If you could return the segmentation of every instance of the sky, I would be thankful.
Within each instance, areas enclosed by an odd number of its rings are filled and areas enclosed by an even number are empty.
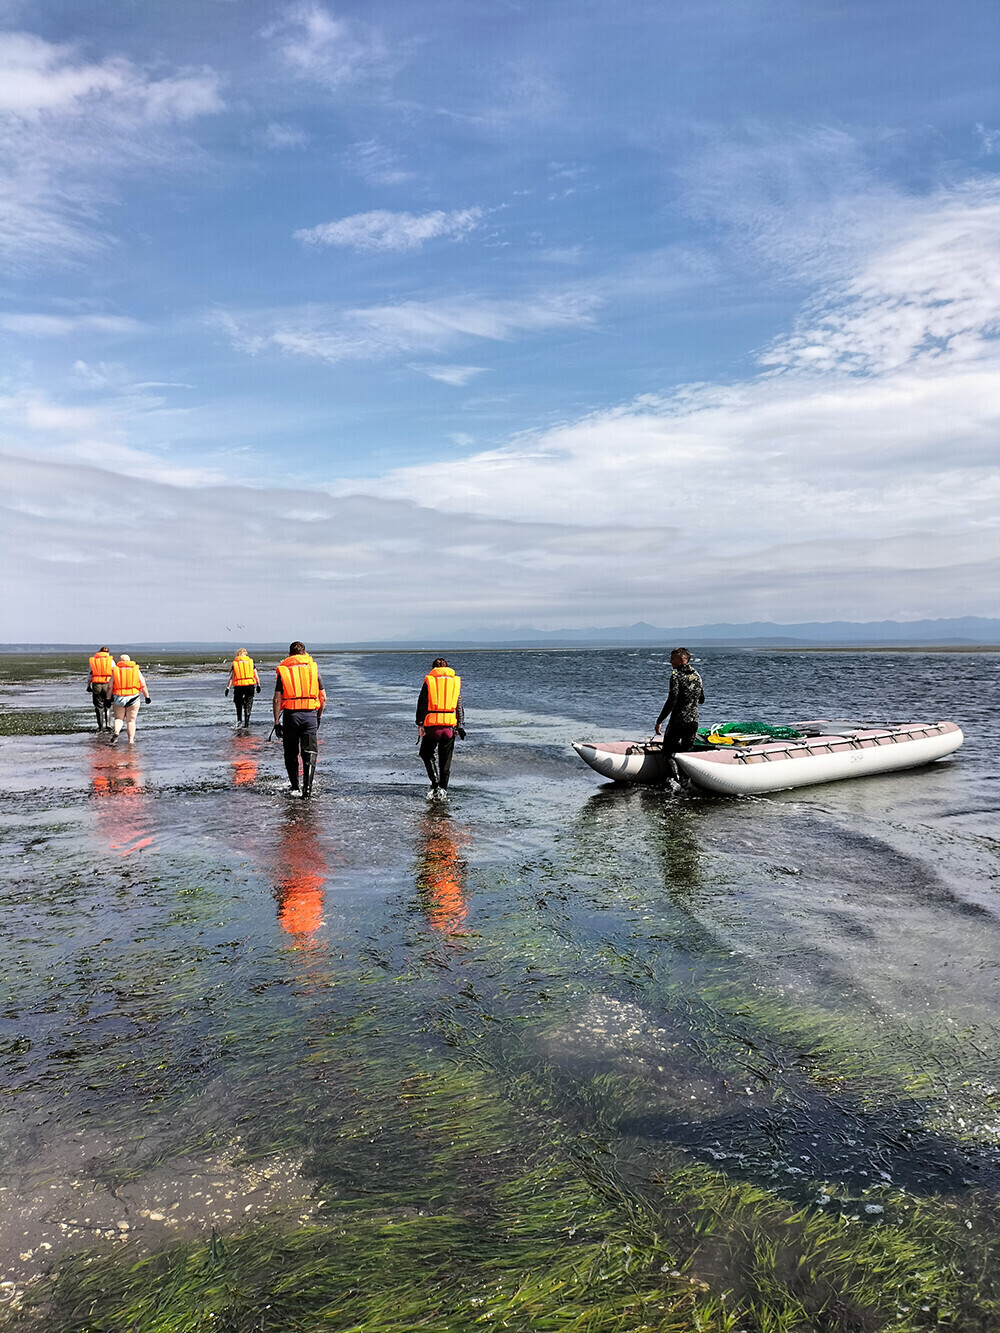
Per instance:
[[[1000,616],[1000,11],[993,0],[504,0],[301,0],[0,0],[0,445],[5,548],[0,640],[42,642],[308,639],[341,642],[523,628]]]

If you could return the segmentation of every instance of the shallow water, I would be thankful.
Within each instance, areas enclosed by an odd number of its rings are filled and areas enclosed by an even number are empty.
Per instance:
[[[317,795],[309,805],[287,797],[265,692],[249,734],[235,733],[223,666],[143,663],[154,699],[131,751],[85,731],[0,739],[4,870],[0,1241],[3,1290],[14,1306],[44,1289],[44,1327],[185,1327],[114,1284],[141,1255],[186,1243],[207,1248],[199,1311],[228,1246],[313,1246],[293,1317],[271,1287],[214,1309],[234,1328],[337,1327],[388,1327],[474,1328],[496,1299],[495,1253],[508,1253],[507,1327],[570,1327],[569,1289],[594,1328],[691,1327],[695,1300],[702,1328],[990,1327],[997,1294],[963,1245],[990,1249],[1000,1171],[1000,931],[995,747],[1000,659],[990,655],[704,653],[705,720],[856,716],[872,721],[955,718],[968,738],[956,757],[923,770],[741,800],[608,787],[568,749],[572,739],[647,734],[663,700],[669,667],[663,651],[469,653],[459,658],[470,736],[457,746],[449,804],[430,808],[414,744],[413,703],[427,660],[414,654],[335,654],[320,660],[331,704],[323,723]],[[53,673],[6,687],[7,708],[92,726],[79,678]],[[401,1322],[365,1304],[410,1251],[384,1231],[389,1215],[438,1277]],[[361,1283],[343,1245],[345,1209],[354,1228],[379,1225],[387,1263]],[[81,1271],[64,1262],[81,1248],[96,1255],[107,1309],[81,1322]],[[791,1217],[804,1229],[796,1266],[768,1257]],[[433,1230],[457,1217],[479,1248],[461,1255]],[[525,1290],[576,1252],[575,1276],[558,1289]],[[580,1277],[596,1244],[609,1276],[601,1288]],[[607,1257],[649,1252],[641,1276]],[[551,1202],[551,1215],[528,1208],[518,1190]],[[56,1262],[56,1282],[30,1286]]]

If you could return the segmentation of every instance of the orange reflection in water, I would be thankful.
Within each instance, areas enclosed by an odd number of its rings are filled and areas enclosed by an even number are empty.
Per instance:
[[[293,936],[310,938],[323,923],[324,888],[328,867],[319,839],[314,808],[303,802],[301,807],[286,811],[279,833],[275,857],[274,883],[278,901],[278,920],[281,928]]]
[[[97,828],[110,849],[123,857],[142,850],[153,843],[154,837],[149,828],[148,798],[143,788],[143,773],[138,756],[133,749],[114,749],[102,745],[92,751],[90,783],[93,796],[99,798],[97,809]]]
[[[233,757],[231,761],[234,786],[244,786],[252,784],[257,778],[259,765],[256,757],[260,742],[258,738],[253,736],[233,736]]]
[[[421,904],[432,928],[444,934],[465,934],[461,927],[468,914],[468,898],[465,885],[466,863],[461,859],[460,843],[465,841],[466,830],[452,825],[447,811],[433,810],[427,812],[421,823],[419,856],[417,864],[416,883]]]

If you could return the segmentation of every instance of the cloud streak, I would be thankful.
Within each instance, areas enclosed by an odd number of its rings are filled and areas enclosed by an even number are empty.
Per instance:
[[[447,212],[436,210],[419,216],[406,212],[393,213],[383,209],[362,213],[294,232],[294,238],[310,246],[338,246],[351,248],[359,252],[398,252],[419,250],[428,240],[444,238],[455,240],[466,235],[477,227],[482,218],[482,210],[477,208]]]

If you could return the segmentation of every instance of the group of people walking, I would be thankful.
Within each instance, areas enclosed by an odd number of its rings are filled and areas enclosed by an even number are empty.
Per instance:
[[[312,796],[318,753],[318,731],[328,698],[318,666],[300,640],[289,644],[289,655],[277,666],[272,704],[274,733],[282,742],[284,762],[291,792],[307,799]],[[441,798],[447,795],[455,736],[465,739],[461,679],[442,657],[435,659],[419,693],[416,716],[419,751],[430,781],[429,799]],[[91,694],[99,732],[111,731],[111,743],[116,744],[123,726],[127,726],[128,744],[133,744],[141,697],[151,702],[145,678],[127,653],[115,660],[105,645],[91,657],[87,689]],[[225,691],[226,698],[232,693],[239,727],[249,726],[255,695],[261,692],[260,676],[247,650],[241,648],[233,659]]]
[[[284,761],[291,792],[307,799],[312,795],[318,754],[318,731],[328,698],[318,666],[300,640],[289,644],[289,655],[277,665],[272,705],[274,733],[282,741]],[[455,738],[465,739],[465,716],[461,693],[461,679],[442,656],[434,660],[419,692],[415,717],[420,755],[430,783],[428,799],[447,797]],[[128,654],[121,654],[116,662],[106,645],[91,657],[87,690],[91,693],[99,731],[111,730],[110,743],[116,743],[125,726],[129,745],[133,744],[141,698],[152,701],[142,672]],[[691,653],[684,647],[670,653],[672,671],[668,697],[654,726],[659,736],[663,722],[670,717],[662,742],[673,766],[673,754],[690,748],[695,739],[704,691],[700,675],[690,665]],[[232,692],[239,727],[249,726],[254,698],[262,689],[256,666],[246,649],[240,649],[233,659],[225,694]]]

